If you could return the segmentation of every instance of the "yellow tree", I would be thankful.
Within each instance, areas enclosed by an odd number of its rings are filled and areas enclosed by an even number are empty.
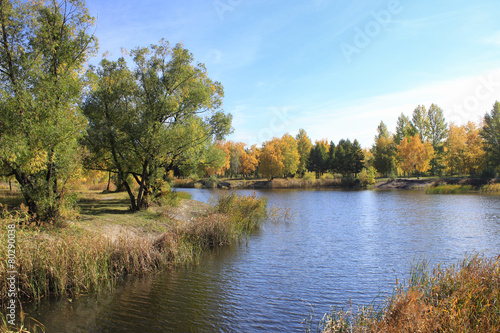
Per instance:
[[[430,169],[430,162],[434,156],[434,149],[432,148],[432,144],[428,142],[422,143],[418,134],[408,139],[405,137],[397,147],[398,155],[400,160],[399,165],[402,170],[408,173],[413,171],[422,173]]]
[[[284,167],[283,172],[286,175],[293,175],[297,172],[300,162],[300,154],[299,154],[297,142],[294,137],[286,133],[280,140],[280,148],[282,153],[283,159],[283,163]]]
[[[260,152],[256,145],[254,145],[249,149],[243,150],[243,151],[239,159],[240,163],[239,165],[240,169],[240,173],[247,176],[255,172],[259,162],[259,154]]]
[[[448,137],[445,143],[445,159],[446,165],[450,173],[466,174],[467,173],[471,175],[476,174],[484,165],[485,152],[483,151],[482,139],[480,135],[480,130],[475,123],[470,122],[465,125],[457,126],[451,123],[449,131]]]
[[[280,138],[273,138],[273,139],[264,143],[260,154],[259,165],[259,171],[264,177],[271,178],[283,175],[284,168],[283,157],[282,152],[280,146]]]

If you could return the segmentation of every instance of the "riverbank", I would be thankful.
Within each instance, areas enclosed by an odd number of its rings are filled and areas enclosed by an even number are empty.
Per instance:
[[[432,178],[412,179],[400,178],[398,179],[379,180],[373,187],[374,189],[387,190],[405,189],[406,190],[426,190],[428,194],[468,193],[476,192],[489,193],[500,193],[500,179],[465,178]]]
[[[24,224],[22,207],[14,211],[8,211],[4,208],[0,234],[1,239],[7,239],[7,231],[11,225],[15,230],[15,268],[18,276],[16,302],[38,301],[42,298],[52,297],[57,298],[66,297],[70,300],[77,296],[111,288],[124,276],[147,274],[196,261],[202,252],[212,248],[236,242],[261,224],[267,215],[267,200],[249,196],[245,197],[232,194],[224,195],[212,206],[183,197],[173,200],[174,205],[166,207],[153,207],[143,212],[129,212],[126,193],[102,193],[95,191],[85,191],[78,205],[80,212],[76,218],[65,221],[59,225],[37,226]],[[5,281],[8,269],[6,259],[0,262],[0,280]],[[3,307],[9,302],[6,283],[0,286]],[[0,247],[0,257],[7,258],[7,246]]]
[[[314,179],[292,178],[276,178],[271,180],[265,179],[222,179],[216,182],[206,179],[198,180],[196,181],[188,179],[176,179],[173,183],[173,187],[182,188],[209,188],[232,189],[265,189],[308,188],[331,187],[342,187],[347,185],[340,178],[330,179]]]
[[[178,179],[174,181],[173,186],[179,188],[209,188],[232,189],[291,189],[324,188],[366,188],[354,179],[329,178],[321,179],[285,178],[277,178],[272,180],[262,179],[223,179],[217,182],[212,181],[205,179],[195,181],[188,179]],[[467,193],[479,192],[482,193],[500,193],[500,179],[464,178],[400,178],[396,179],[378,179],[375,184],[367,186],[369,188],[379,190],[425,190],[430,194]]]
[[[498,301],[500,294],[500,257],[488,259],[479,255],[475,255],[464,260],[460,263],[447,268],[439,266],[431,270],[425,261],[416,265],[412,269],[407,286],[397,285],[393,295],[382,308],[368,306],[350,310],[335,310],[325,315],[321,324],[321,331],[325,333],[344,332],[454,332],[458,333],[473,332],[500,332],[500,305]]]

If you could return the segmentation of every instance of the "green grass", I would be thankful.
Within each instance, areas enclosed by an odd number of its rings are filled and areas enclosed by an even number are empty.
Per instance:
[[[320,327],[321,332],[453,332],[457,333],[466,332],[500,332],[500,271],[499,258],[488,259],[483,256],[476,255],[467,258],[460,263],[446,268],[438,266],[432,270],[428,269],[426,261],[413,266],[407,288],[398,286],[384,307],[379,309],[373,306],[362,307],[355,311],[334,310],[325,316]]]
[[[434,187],[432,186],[427,188],[426,193],[429,194],[461,194],[470,193],[476,191],[476,189],[471,185],[439,185]]]

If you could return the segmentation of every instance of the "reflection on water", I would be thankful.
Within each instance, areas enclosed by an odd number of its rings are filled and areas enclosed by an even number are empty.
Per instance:
[[[271,206],[290,208],[293,217],[285,223],[269,223],[238,246],[229,247],[206,254],[199,265],[186,267],[139,279],[131,278],[114,291],[81,298],[71,303],[67,301],[43,304],[31,314],[47,326],[49,332],[249,332],[303,331],[302,321],[313,311],[317,321],[333,305],[364,304],[381,300],[391,292],[397,278],[404,279],[412,262],[417,258],[425,257],[433,262],[453,262],[462,258],[466,252],[478,251],[493,255],[500,253],[500,196],[461,195],[431,196],[419,192],[333,191],[275,190],[271,191],[258,191],[256,195],[267,196]],[[208,202],[211,196],[222,192],[190,189],[193,199]],[[250,194],[254,191],[242,190],[241,194]]]

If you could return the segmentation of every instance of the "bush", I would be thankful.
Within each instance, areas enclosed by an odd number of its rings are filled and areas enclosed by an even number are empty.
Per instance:
[[[309,180],[311,181],[316,179],[316,173],[314,172],[306,171],[304,174],[303,179],[305,180]]]
[[[381,310],[371,306],[361,308],[355,313],[351,311],[335,310],[330,314],[325,315],[322,324],[322,332],[463,332],[500,332],[500,304],[498,300],[500,293],[500,272],[499,257],[490,260],[477,255],[466,259],[461,264],[447,268],[438,267],[431,271],[427,267],[426,261],[414,266],[411,271],[408,288],[404,288],[400,285],[396,288],[393,296]]]
[[[367,169],[365,168],[359,173],[358,178],[360,181],[362,186],[365,186],[375,184],[375,179],[377,171],[376,170],[373,166],[372,166]]]

